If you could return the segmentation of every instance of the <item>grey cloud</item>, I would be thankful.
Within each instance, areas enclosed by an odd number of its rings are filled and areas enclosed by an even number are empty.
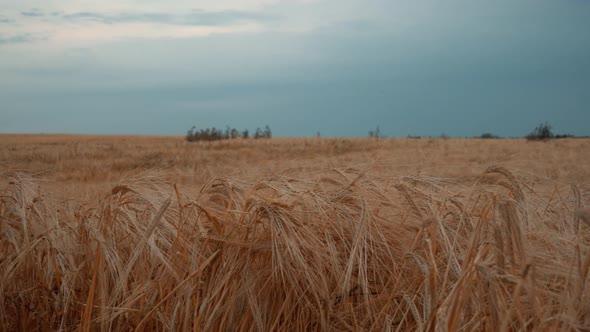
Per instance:
[[[27,11],[23,11],[22,10],[21,15],[29,17],[42,17],[46,15],[40,10],[34,8]]]
[[[181,14],[159,13],[155,12],[149,13],[123,13],[107,14],[95,12],[81,12],[66,14],[61,17],[67,20],[88,21],[100,22],[107,24],[147,22],[150,23],[158,23],[174,25],[209,26],[220,26],[233,24],[246,21],[268,21],[277,20],[276,16],[269,15],[261,13],[231,10],[214,12],[209,12],[197,10],[186,14]]]
[[[15,23],[16,21],[16,20],[4,16],[0,16],[0,24],[8,24]]]
[[[33,35],[27,33],[25,34],[14,35],[8,36],[0,35],[0,45],[13,44],[17,44],[28,43],[42,40],[46,40],[48,38]]]

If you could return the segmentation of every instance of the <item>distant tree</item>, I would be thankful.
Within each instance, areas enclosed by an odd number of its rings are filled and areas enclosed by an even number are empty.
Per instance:
[[[196,138],[196,132],[195,134],[196,127],[194,126],[187,132],[186,137],[187,141],[191,142],[195,140]]]
[[[372,138],[380,138],[380,129],[378,125],[374,131],[372,130],[369,131],[369,137]]]
[[[228,126],[224,130],[213,127],[209,128],[202,129],[196,130],[198,129],[194,126],[189,130],[187,132],[186,137],[187,141],[191,142],[196,141],[213,141],[229,139],[233,139],[241,137],[245,139],[249,138],[251,136],[247,128],[241,132],[235,128],[232,128]],[[267,125],[264,130],[257,128],[253,138],[272,138],[272,133],[270,127]]]
[[[526,139],[529,140],[547,140],[555,137],[551,130],[551,126],[546,122],[542,123],[536,127],[533,131],[526,135]]]
[[[254,139],[259,139],[263,137],[263,133],[261,129],[259,128],[257,128],[254,135]]]
[[[483,133],[480,137],[480,138],[485,139],[495,139],[499,138],[499,137],[491,133]]]
[[[218,132],[216,128],[214,127],[213,126],[210,130],[208,129],[207,128],[208,133],[207,136],[207,140],[211,141],[219,139],[218,138]]]
[[[233,128],[234,129],[231,129],[230,135],[232,139],[238,138],[240,135],[239,131],[237,129]]]
[[[268,139],[272,138],[272,133],[270,127],[267,125],[266,125],[263,133],[262,134],[264,138],[270,138]]]

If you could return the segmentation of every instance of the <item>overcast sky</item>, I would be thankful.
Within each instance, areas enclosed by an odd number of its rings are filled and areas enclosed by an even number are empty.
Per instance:
[[[200,1],[178,0],[42,0],[0,0],[0,132],[183,135],[191,126],[253,129],[269,124],[276,136],[310,136],[319,131],[324,136],[364,136],[379,124],[383,134],[390,136],[423,135],[475,136],[487,131],[504,136],[523,136],[541,122],[548,121],[556,132],[590,136],[590,0],[214,0]]]

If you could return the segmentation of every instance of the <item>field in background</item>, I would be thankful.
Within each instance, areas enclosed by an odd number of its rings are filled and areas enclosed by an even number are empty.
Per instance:
[[[271,140],[234,140],[215,142],[188,143],[181,137],[31,135],[0,135],[0,165],[3,170],[22,171],[42,180],[40,184],[58,194],[64,193],[80,199],[80,193],[97,194],[128,178],[155,172],[165,180],[181,185],[201,186],[217,176],[254,180],[264,179],[270,176],[283,175],[314,179],[314,172],[335,168],[354,168],[385,176],[419,176],[452,177],[477,176],[490,165],[502,165],[530,180],[543,180],[547,183],[566,185],[590,180],[590,139],[569,139],[544,142],[530,142],[520,139],[485,140],[480,139],[385,139],[275,138]]]
[[[190,143],[179,137],[28,135],[0,135],[0,330],[28,329],[99,330],[397,330],[424,329],[451,330],[590,329],[590,225],[574,215],[574,210],[590,205],[590,139],[566,139],[535,143],[523,140],[437,139],[364,139],[286,138]]]

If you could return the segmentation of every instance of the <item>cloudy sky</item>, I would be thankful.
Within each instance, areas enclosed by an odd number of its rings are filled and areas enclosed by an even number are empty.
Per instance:
[[[364,136],[378,124],[387,136],[426,135],[475,136],[487,131],[504,136],[523,136],[541,122],[548,121],[556,132],[590,136],[590,0],[205,0],[122,0],[0,0],[0,132],[183,135],[191,126],[253,128],[269,125],[276,136],[310,136],[319,131],[324,136]]]

